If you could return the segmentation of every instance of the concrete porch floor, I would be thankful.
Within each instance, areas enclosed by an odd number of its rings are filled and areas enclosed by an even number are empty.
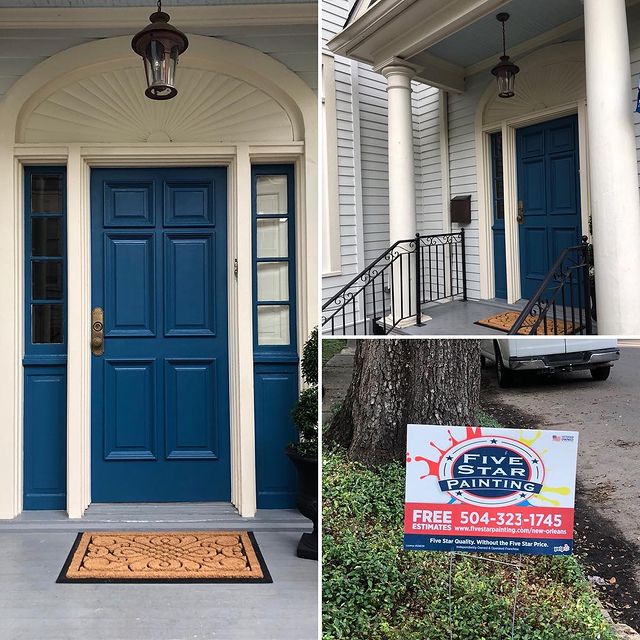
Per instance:
[[[427,335],[443,335],[454,336],[483,335],[506,336],[506,333],[475,324],[477,321],[502,312],[511,310],[520,312],[526,304],[526,300],[519,301],[514,305],[509,305],[504,300],[493,299],[480,301],[474,300],[463,301],[459,300],[442,303],[435,303],[423,306],[423,315],[431,316],[431,320],[425,321],[422,326],[411,326],[394,330],[395,334],[418,336]]]
[[[82,520],[71,520],[62,512],[25,512],[13,520],[0,523],[0,638],[10,640],[196,640],[311,640],[317,638],[318,592],[318,562],[296,558],[295,551],[301,532],[310,530],[310,523],[294,510],[260,510],[254,519],[241,518],[229,504],[176,505],[92,505]],[[96,529],[236,529],[253,531],[273,579],[273,584],[246,585],[238,584],[56,584],[57,577],[79,531]]]

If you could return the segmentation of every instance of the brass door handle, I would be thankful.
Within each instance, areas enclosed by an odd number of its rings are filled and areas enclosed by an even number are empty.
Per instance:
[[[104,352],[104,314],[103,309],[99,307],[95,307],[92,311],[91,316],[92,325],[91,326],[91,350],[93,355],[98,356],[102,356]]]
[[[518,200],[518,205],[517,222],[520,224],[524,223],[524,204],[522,200]]]

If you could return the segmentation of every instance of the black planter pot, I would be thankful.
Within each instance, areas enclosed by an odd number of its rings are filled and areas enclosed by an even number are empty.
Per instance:
[[[301,456],[293,449],[288,447],[284,451],[294,465],[298,475],[298,487],[297,506],[302,515],[311,520],[313,524],[313,531],[309,533],[303,533],[297,548],[297,557],[318,561],[318,534],[317,530],[318,512],[318,458],[306,458]]]

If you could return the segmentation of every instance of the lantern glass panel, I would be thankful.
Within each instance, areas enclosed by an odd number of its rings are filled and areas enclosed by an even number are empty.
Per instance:
[[[497,74],[498,92],[500,97],[510,97],[514,96],[515,80],[515,74],[509,71],[503,69]]]
[[[144,58],[146,78],[148,86],[158,98],[174,93],[175,73],[178,57],[178,48],[177,44],[167,43],[166,44],[159,40],[152,40],[147,47]]]

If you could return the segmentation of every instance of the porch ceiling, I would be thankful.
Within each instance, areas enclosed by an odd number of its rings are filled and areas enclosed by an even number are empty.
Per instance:
[[[430,85],[456,92],[464,91],[464,79],[497,63],[501,50],[501,28],[495,17],[498,11],[506,11],[512,15],[507,25],[507,51],[515,60],[548,43],[580,37],[583,27],[583,0],[451,0],[379,0],[363,11],[355,12],[343,30],[327,45],[335,53],[367,63],[377,69],[399,58],[416,66],[418,80]],[[635,5],[640,0],[628,0],[626,5]]]
[[[48,57],[69,48],[92,40],[134,34],[144,23],[156,4],[146,0],[0,0],[0,99],[19,78]],[[266,53],[286,66],[300,77],[315,91],[317,86],[317,11],[316,6],[307,0],[267,2],[263,0],[178,0],[163,0],[163,5],[170,9],[172,21],[188,33],[224,39],[248,46]]]

